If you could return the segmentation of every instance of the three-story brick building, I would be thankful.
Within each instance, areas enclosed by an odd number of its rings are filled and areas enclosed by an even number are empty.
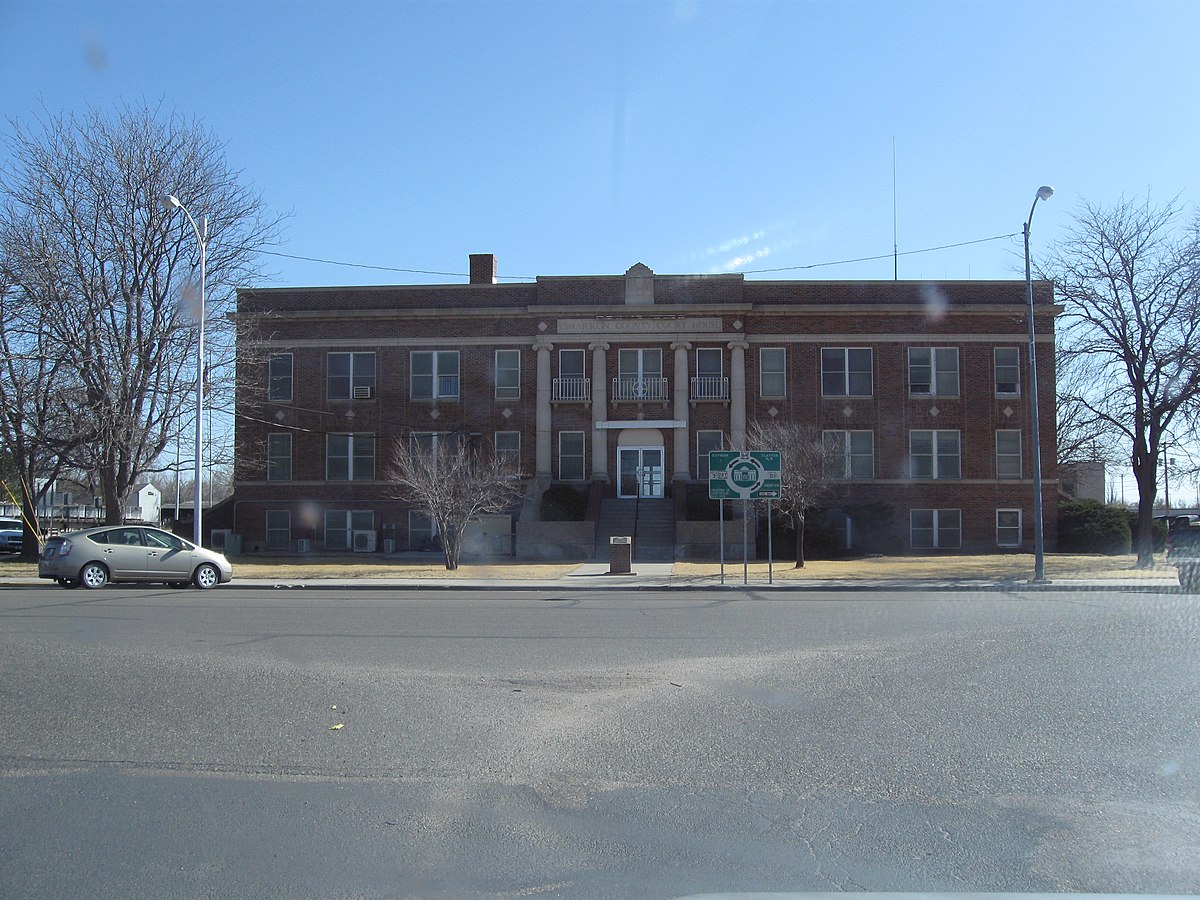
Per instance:
[[[564,555],[597,544],[601,501],[666,500],[677,528],[687,521],[686,491],[706,482],[709,450],[742,447],[756,419],[815,424],[841,453],[831,514],[843,542],[855,544],[856,516],[887,512],[897,545],[917,551],[1030,548],[1034,537],[1025,282],[865,282],[751,281],[740,275],[657,275],[640,263],[621,276],[540,277],[533,283],[497,284],[495,257],[472,254],[469,285],[241,289],[234,526],[246,547],[268,550],[427,548],[433,537],[427,517],[405,505],[385,476],[396,442],[470,437],[518,460],[529,484],[514,548],[520,555]],[[540,492],[558,481],[587,490],[591,532],[554,544],[567,527],[535,529]],[[1035,284],[1041,434],[1051,442],[1054,429],[1053,286]],[[1048,544],[1054,545],[1057,491],[1053,452],[1043,449],[1044,518]],[[669,556],[695,547],[676,534]]]

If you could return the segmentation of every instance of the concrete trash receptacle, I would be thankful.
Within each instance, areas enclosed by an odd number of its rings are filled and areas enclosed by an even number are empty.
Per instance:
[[[611,536],[610,541],[610,565],[609,574],[630,574],[632,558],[632,538],[628,536]]]

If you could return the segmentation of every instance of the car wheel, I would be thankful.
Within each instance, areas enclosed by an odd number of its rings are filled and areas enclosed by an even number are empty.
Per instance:
[[[89,589],[96,589],[103,588],[108,582],[109,578],[109,574],[106,568],[102,565],[98,563],[88,563],[81,569],[79,577],[79,582],[85,587]]]
[[[62,587],[66,589],[74,589],[79,587],[79,581],[75,579],[63,578],[59,578],[55,580]]]
[[[193,582],[199,589],[208,589],[218,585],[220,578],[219,573],[215,567],[207,563],[199,566],[196,570],[193,577]]]

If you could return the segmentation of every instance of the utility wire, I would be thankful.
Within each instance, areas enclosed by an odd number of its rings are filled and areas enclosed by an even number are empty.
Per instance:
[[[1014,232],[1001,235],[897,253],[893,253],[800,265],[770,268],[740,270],[742,274],[760,274],[804,270],[885,259],[896,256],[907,256],[938,251],[1017,237],[1022,233]],[[298,260],[338,266],[404,273],[468,278],[469,273],[419,269],[374,265],[348,262],[263,250],[262,254]],[[515,276],[496,276],[514,280],[536,281],[536,276]]]

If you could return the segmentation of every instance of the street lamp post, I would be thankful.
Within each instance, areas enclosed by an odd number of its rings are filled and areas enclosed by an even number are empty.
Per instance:
[[[1043,512],[1041,453],[1039,407],[1035,339],[1034,301],[1031,273],[1030,244],[1030,227],[1038,201],[1048,200],[1054,193],[1053,187],[1043,185],[1038,189],[1029,214],[1024,226],[1025,275],[1027,299],[1027,316],[1029,351],[1029,364],[1032,459],[1035,565],[1034,582],[1045,582],[1044,555]]]
[[[205,298],[207,227],[207,217],[202,217],[202,225],[198,226],[192,215],[176,196],[168,195],[160,201],[169,215],[176,209],[182,210],[192,227],[200,248],[200,292],[199,296],[196,389],[196,405],[194,499],[194,524],[193,541],[198,546],[203,546],[202,511],[203,449],[204,360]]]

